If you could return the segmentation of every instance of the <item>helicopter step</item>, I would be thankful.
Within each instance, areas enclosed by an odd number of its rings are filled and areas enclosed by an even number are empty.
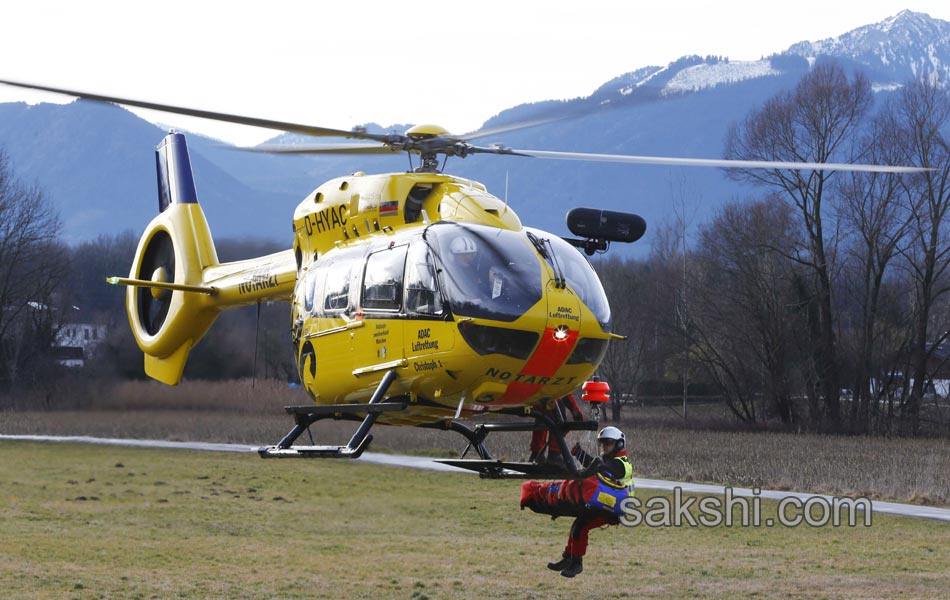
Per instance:
[[[596,431],[599,425],[597,421],[567,421],[554,417],[543,411],[533,408],[526,412],[521,409],[509,411],[500,411],[521,416],[528,416],[534,419],[534,423],[487,423],[477,425],[468,437],[470,444],[463,452],[460,459],[440,459],[435,462],[478,472],[481,478],[498,479],[519,478],[566,479],[582,479],[593,475],[598,465],[596,463],[586,468],[578,464],[567,445],[565,434],[570,431]],[[483,443],[486,437],[493,432],[514,432],[547,430],[552,439],[557,445],[564,460],[563,464],[542,464],[531,462],[509,462],[495,459],[482,453]],[[481,459],[464,459],[470,447],[475,447]]]
[[[287,412],[294,415],[295,425],[277,445],[258,448],[258,454],[263,458],[343,458],[354,459],[359,458],[374,438],[368,434],[381,412],[406,410],[407,402],[385,401],[385,394],[397,377],[396,372],[391,370],[385,374],[367,404],[348,404],[302,407],[286,407]],[[294,442],[315,422],[328,418],[354,420],[359,420],[361,414],[365,414],[360,425],[345,446],[293,446]]]

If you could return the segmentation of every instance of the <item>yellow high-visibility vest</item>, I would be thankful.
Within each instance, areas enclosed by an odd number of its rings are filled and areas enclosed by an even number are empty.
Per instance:
[[[627,456],[615,457],[623,463],[625,472],[623,477],[619,480],[614,479],[598,473],[598,478],[604,483],[617,489],[626,488],[632,493],[633,487],[633,472],[632,465]]]

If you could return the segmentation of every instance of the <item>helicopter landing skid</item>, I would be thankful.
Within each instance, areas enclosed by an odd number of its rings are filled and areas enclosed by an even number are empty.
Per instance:
[[[258,448],[258,454],[263,458],[339,458],[354,459],[359,458],[374,438],[368,433],[381,412],[406,410],[407,402],[384,401],[386,392],[397,377],[395,371],[388,371],[383,377],[373,395],[367,404],[348,404],[298,407],[287,407],[287,411],[294,416],[295,425],[277,445]],[[327,418],[351,420],[360,420],[361,424],[345,446],[293,446],[294,442],[315,422]]]
[[[496,479],[582,479],[588,476],[585,469],[575,475],[564,466],[530,462],[509,462],[498,460],[466,460],[441,459],[436,462],[447,465],[478,472],[481,478]]]
[[[481,478],[500,479],[517,478],[566,479],[583,479],[596,473],[597,464],[584,468],[578,464],[567,445],[565,434],[573,430],[593,431],[598,428],[598,421],[566,421],[554,418],[549,414],[537,409],[532,409],[526,413],[522,410],[500,411],[521,416],[528,416],[534,418],[534,423],[487,423],[477,425],[468,437],[470,442],[470,447],[475,447],[479,454],[481,460],[463,459],[469,448],[462,454],[462,459],[440,459],[435,462],[478,472]],[[494,459],[485,452],[482,444],[490,432],[537,431],[546,430],[557,445],[564,460],[563,464],[542,464],[531,462],[508,462]]]

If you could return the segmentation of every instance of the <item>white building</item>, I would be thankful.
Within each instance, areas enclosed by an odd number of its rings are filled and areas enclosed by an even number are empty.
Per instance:
[[[107,329],[106,325],[87,323],[70,323],[62,326],[57,334],[54,344],[58,364],[69,367],[82,367],[86,359],[93,357],[98,346],[106,337]]]

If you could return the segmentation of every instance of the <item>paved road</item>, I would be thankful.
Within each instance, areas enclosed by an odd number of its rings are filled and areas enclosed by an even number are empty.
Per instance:
[[[0,440],[51,442],[65,442],[152,448],[167,448],[211,451],[256,453],[258,447],[235,444],[122,439],[73,436],[0,435]],[[448,471],[473,474],[472,472],[441,464],[429,458],[367,452],[358,460],[371,463],[439,471]],[[940,520],[950,522],[950,509],[877,501],[873,501],[871,510],[876,513]],[[637,488],[671,491],[678,488],[687,493],[724,495],[724,486],[637,478],[635,484]],[[756,495],[768,499],[781,500],[785,498],[796,498],[804,502],[814,498],[821,498],[830,503],[835,498],[826,495],[767,490],[756,491],[746,488],[732,488],[732,496],[750,497]]]

